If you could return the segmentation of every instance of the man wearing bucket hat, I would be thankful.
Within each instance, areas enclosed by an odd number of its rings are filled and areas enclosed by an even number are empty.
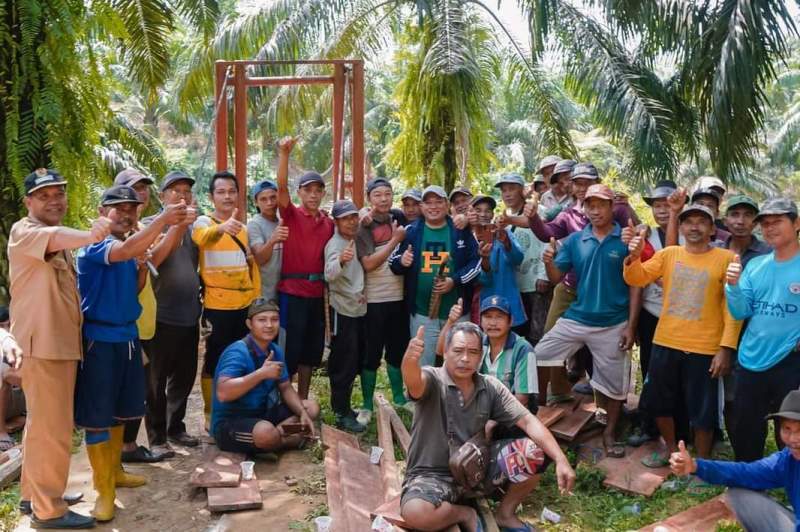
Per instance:
[[[733,411],[735,417],[733,445],[737,460],[749,461],[760,458],[763,453],[767,429],[763,418],[766,412],[774,409],[783,394],[800,386],[800,279],[800,247],[797,237],[800,225],[796,203],[786,198],[776,198],[765,201],[756,218],[766,241],[775,251],[752,259],[745,268],[738,254],[728,267],[726,291],[728,308],[735,318],[748,320],[739,348]]]
[[[683,441],[679,442],[678,451],[670,456],[670,465],[673,473],[678,476],[695,475],[707,483],[730,487],[725,495],[729,507],[735,512],[738,523],[747,531],[793,532],[800,529],[800,391],[792,390],[786,395],[777,411],[766,417],[776,422],[776,434],[780,439],[783,448],[767,457],[749,462],[742,461],[734,462],[694,459],[688,452]],[[764,490],[783,488],[795,513],[793,513],[764,492]]]
[[[145,477],[126,473],[121,467],[124,422],[144,416],[145,378],[136,322],[142,310],[136,295],[142,285],[145,266],[137,263],[137,257],[144,255],[165,227],[183,223],[188,215],[186,203],[169,205],[147,226],[140,231],[131,233],[137,227],[139,206],[142,202],[133,188],[123,185],[115,185],[103,191],[99,213],[111,220],[111,235],[102,241],[82,248],[77,255],[78,284],[84,321],[83,325],[84,359],[78,371],[75,395],[75,425],[85,429],[86,448],[93,474],[93,482],[97,495],[93,516],[99,521],[108,521],[114,518],[116,487],[138,487],[148,482]]]
[[[680,230],[685,240],[684,246],[671,246],[659,251],[647,262],[641,262],[641,252],[644,246],[645,235],[644,230],[629,243],[630,254],[625,262],[625,280],[629,285],[642,287],[661,279],[663,284],[664,302],[656,330],[649,368],[640,403],[641,408],[654,418],[667,448],[662,452],[656,452],[641,461],[648,467],[662,467],[667,463],[669,454],[677,448],[674,417],[682,404],[687,407],[691,424],[694,428],[694,444],[700,457],[708,457],[711,451],[714,430],[718,422],[718,379],[729,372],[731,352],[736,349],[741,325],[728,311],[723,287],[727,268],[735,256],[732,252],[711,246],[710,240],[715,231],[713,211],[703,205],[693,204],[684,208],[679,217]]]
[[[67,207],[67,182],[56,170],[39,168],[24,178],[26,215],[12,226],[8,243],[10,310],[10,335],[0,331],[0,347],[7,362],[22,370],[22,383],[28,414],[23,440],[25,456],[22,467],[20,494],[23,513],[33,512],[32,521],[34,527],[55,529],[90,528],[95,519],[69,511],[68,505],[78,502],[81,497],[64,495],[68,478],[73,434],[74,390],[78,361],[82,359],[81,331],[82,316],[72,249],[102,241],[110,234],[112,221],[104,216],[98,217],[87,232],[61,226]]]
[[[247,227],[249,242],[255,260],[259,267],[261,274],[261,297],[270,300],[278,301],[277,288],[281,272],[283,244],[289,237],[289,229],[282,221],[278,219],[277,184],[270,180],[263,180],[251,188],[251,197],[256,206],[258,214],[249,221]]]

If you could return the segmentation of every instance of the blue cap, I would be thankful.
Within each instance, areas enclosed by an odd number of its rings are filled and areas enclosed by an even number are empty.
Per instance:
[[[496,309],[510,316],[511,314],[510,305],[508,301],[505,297],[497,295],[493,295],[482,300],[480,307],[480,315],[491,309]]]
[[[599,174],[595,166],[591,163],[579,163],[574,165],[572,169],[572,179],[582,179],[599,180]]]
[[[358,214],[359,211],[356,205],[350,200],[339,200],[334,203],[332,208],[331,213],[334,219],[338,219],[354,214]]]
[[[496,208],[497,204],[496,200],[491,196],[479,194],[471,200],[470,205],[474,207],[481,203],[488,203],[493,211]]]
[[[392,187],[390,182],[385,178],[381,177],[377,177],[367,182],[366,190],[368,195],[375,189],[383,186],[387,187],[391,189]]]
[[[449,195],[449,199],[451,202],[457,194],[461,194],[469,198],[473,197],[473,193],[467,188],[463,186],[460,186],[453,188]]]
[[[36,190],[50,186],[66,186],[66,182],[62,176],[55,170],[43,168],[39,168],[27,176],[24,180],[25,195],[29,195]]]
[[[312,183],[318,183],[325,187],[325,182],[321,175],[316,172],[310,171],[302,175],[298,180],[297,188],[301,188],[308,185]]]
[[[447,195],[445,191],[441,186],[435,185],[430,185],[423,190],[420,198],[424,201],[425,196],[432,193],[438,196],[443,199],[447,199]]]
[[[514,184],[519,185],[524,187],[526,183],[524,179],[521,175],[514,173],[502,175],[497,181],[494,186],[499,188],[503,184]]]
[[[262,180],[251,188],[251,196],[254,201],[260,193],[266,190],[272,190],[277,191],[277,185],[274,181],[268,180]]]

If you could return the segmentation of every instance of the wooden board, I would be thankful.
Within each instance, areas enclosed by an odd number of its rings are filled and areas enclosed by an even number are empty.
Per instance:
[[[640,532],[653,532],[656,527],[663,527],[668,532],[682,532],[686,531],[697,532],[715,532],[718,522],[723,520],[736,521],[735,515],[727,504],[723,494],[664,520],[640,529]]]
[[[486,499],[484,498],[478,498],[476,504],[478,513],[484,524],[484,530],[487,532],[499,532],[499,528],[497,524],[493,513]]]
[[[22,447],[18,445],[4,452],[6,459],[0,466],[0,488],[3,488],[15,481],[19,478],[21,471],[23,458]]]
[[[589,397],[580,399],[572,412],[567,411],[566,415],[549,427],[550,431],[558,438],[571,442],[584,427],[594,416],[596,408],[594,404]]]
[[[383,490],[379,466],[370,463],[368,454],[341,443],[338,447],[340,483],[344,511],[350,532],[368,531],[371,527],[371,512],[384,503]]]
[[[347,445],[354,448],[359,449],[359,443],[357,437],[352,434],[323,423],[321,430],[321,437],[323,445],[327,449],[333,449],[337,454],[339,442],[343,442]]]
[[[208,488],[207,492],[208,496],[208,509],[213,512],[222,512],[262,508],[263,504],[259,484],[257,479],[242,481],[238,487],[222,487]]]
[[[345,515],[340,479],[339,460],[339,443],[358,449],[358,441],[353,435],[323,424],[321,432],[323,443],[326,447],[324,462],[326,482],[326,490],[329,515],[332,519],[332,525],[331,532],[350,532]]]
[[[391,412],[393,411],[385,399],[382,394],[376,394],[377,404],[377,422],[378,444],[383,450],[380,460],[380,466],[383,488],[384,502],[391,500],[400,495],[401,491],[401,483],[399,475],[399,471],[395,460],[395,456],[391,424]]]
[[[397,496],[384,503],[371,512],[371,518],[373,519],[379,515],[381,516],[393,525],[401,527],[408,528],[400,513],[400,496]]]
[[[224,487],[238,487],[241,479],[241,462],[244,455],[234,453],[218,452],[216,455],[196,466],[190,477],[189,482],[191,486],[203,488]]]
[[[670,473],[669,466],[656,469],[648,468],[641,463],[642,458],[651,454],[659,449],[659,443],[650,441],[638,448],[626,447],[626,457],[620,459],[607,457],[597,463],[597,467],[605,471],[607,475],[604,482],[606,486],[613,487],[628,493],[650,497],[657,490]]]
[[[545,427],[549,427],[566,415],[566,411],[563,409],[556,406],[539,406],[536,416],[542,423]]]
[[[411,437],[402,420],[396,412],[392,411],[391,414],[391,425],[397,440],[403,450],[404,454],[408,457],[409,446],[410,448]]]

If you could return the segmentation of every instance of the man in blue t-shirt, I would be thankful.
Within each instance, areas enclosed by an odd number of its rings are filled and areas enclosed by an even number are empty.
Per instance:
[[[300,447],[306,436],[315,434],[314,421],[319,415],[319,405],[312,399],[302,400],[291,384],[282,350],[274,342],[279,330],[279,308],[273,301],[257,298],[248,308],[246,325],[250,332],[246,337],[228,346],[221,355],[214,377],[211,431],[219,448],[225,451],[253,454]],[[285,432],[283,426],[290,423],[299,423],[308,428],[301,432]]]
[[[593,371],[590,383],[598,395],[598,405],[606,409],[608,421],[603,436],[606,453],[612,457],[624,457],[625,446],[615,441],[615,431],[622,401],[627,398],[630,369],[629,351],[633,344],[638,317],[640,291],[628,287],[623,278],[623,264],[629,248],[621,241],[621,228],[613,218],[614,194],[606,185],[596,184],[589,187],[584,198],[584,211],[591,222],[582,230],[566,237],[557,255],[554,238],[544,256],[548,277],[554,284],[560,282],[564,274],[574,270],[580,280],[576,299],[534,348],[538,366],[560,366],[584,345],[591,350],[593,358]]]
[[[763,456],[767,427],[765,415],[775,409],[783,396],[800,386],[800,284],[800,244],[797,239],[800,223],[796,204],[785,197],[766,201],[756,218],[761,227],[764,239],[775,250],[768,254],[751,259],[743,271],[741,258],[737,255],[728,267],[726,291],[728,309],[735,319],[747,319],[748,323],[739,345],[733,413],[736,419],[732,441],[737,460],[750,461],[759,459]]]
[[[776,432],[784,449],[765,458],[748,463],[693,459],[686,449],[683,441],[679,442],[679,451],[671,454],[670,465],[673,473],[678,476],[695,475],[706,482],[731,488],[726,494],[729,507],[734,510],[737,519],[744,529],[749,531],[800,532],[800,391],[795,390],[788,393],[782,402],[778,411],[768,416],[776,422]],[[794,514],[762,491],[782,487],[794,510]]]
[[[75,425],[85,429],[86,446],[93,473],[93,483],[98,494],[93,512],[97,521],[109,521],[114,517],[115,487],[137,487],[146,484],[146,478],[126,473],[121,467],[124,421],[140,418],[144,415],[145,379],[136,322],[142,310],[138,300],[138,292],[144,285],[147,270],[144,261],[148,249],[165,227],[182,223],[186,219],[187,207],[185,203],[166,206],[149,226],[126,238],[138,226],[138,206],[142,203],[134,189],[124,185],[115,185],[103,192],[99,214],[111,220],[111,236],[81,249],[77,257],[78,286],[83,316],[83,334],[84,358],[78,369],[75,392]]]

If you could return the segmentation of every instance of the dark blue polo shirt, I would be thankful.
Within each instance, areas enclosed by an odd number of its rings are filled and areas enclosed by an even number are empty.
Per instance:
[[[577,298],[565,313],[564,317],[588,326],[605,327],[617,325],[627,320],[629,313],[629,288],[623,278],[623,264],[629,249],[621,240],[621,230],[619,224],[614,223],[614,229],[600,242],[592,232],[592,224],[587,225],[583,230],[571,234],[563,242],[553,263],[563,272],[575,271],[578,281]]]

